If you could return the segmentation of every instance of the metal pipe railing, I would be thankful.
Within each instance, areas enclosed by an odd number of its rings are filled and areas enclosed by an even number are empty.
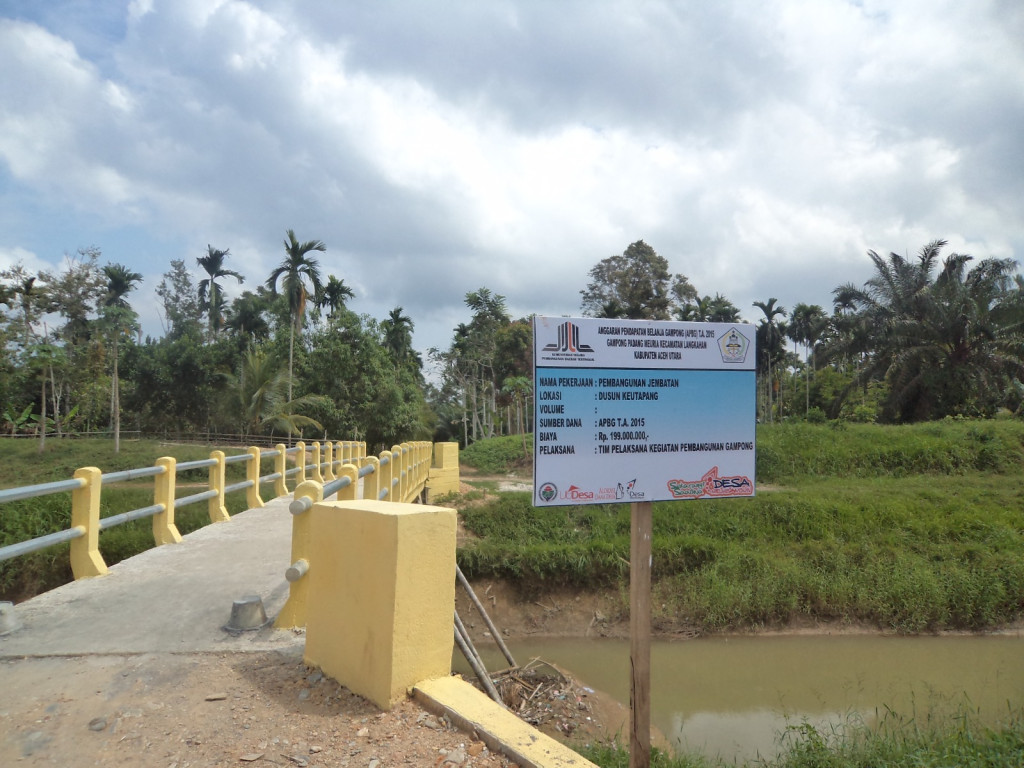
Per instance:
[[[82,469],[71,479],[0,490],[0,504],[68,492],[72,493],[72,524],[67,528],[0,548],[0,562],[61,544],[72,543],[72,566],[76,578],[103,573],[107,569],[98,548],[97,533],[129,522],[152,517],[155,544],[175,542],[182,540],[173,521],[174,510],[198,503],[209,502],[211,523],[229,519],[224,502],[227,494],[245,489],[250,507],[263,506],[258,492],[260,484],[274,482],[281,495],[288,492],[284,478],[298,474],[303,477],[306,468],[302,460],[295,469],[285,470],[284,462],[287,456],[305,450],[304,443],[286,449],[281,445],[267,451],[253,446],[245,453],[229,456],[218,450],[212,452],[210,458],[177,463],[172,457],[161,458],[154,466],[103,473],[94,468]],[[99,514],[102,486],[154,477],[154,504],[101,518]],[[178,472],[209,468],[209,489],[175,499],[175,480]],[[224,469],[227,464],[246,463],[248,479],[228,485],[224,480]],[[329,461],[319,463],[318,472],[325,466],[333,481],[333,468],[345,461],[341,442],[336,451],[329,445],[326,455]],[[259,464],[264,459],[277,459],[276,471],[261,478]],[[363,454],[365,450],[364,444],[344,443],[349,453]],[[346,483],[334,481],[340,489]]]
[[[321,447],[317,442],[312,445],[314,461],[307,464],[305,443],[290,448],[280,445],[266,451],[254,446],[243,453],[226,457],[219,449],[212,452],[210,458],[177,463],[172,457],[160,458],[154,466],[103,473],[94,468],[79,469],[73,479],[0,490],[0,503],[72,492],[72,518],[70,527],[0,548],[0,562],[57,545],[72,544],[72,567],[76,579],[103,573],[107,570],[99,551],[98,533],[129,522],[152,517],[155,544],[171,543],[182,540],[173,521],[176,509],[208,501],[211,522],[230,519],[223,503],[227,494],[245,490],[249,507],[264,506],[258,488],[272,482],[277,496],[288,492],[285,479],[295,477],[305,486],[307,469],[317,480],[311,481],[318,497],[356,498],[365,483],[365,492],[382,500],[412,501],[422,494],[427,480],[431,454],[430,443],[402,444],[376,456],[366,456],[364,443],[342,442]],[[98,515],[103,486],[153,477],[154,504],[102,518]],[[208,468],[209,489],[176,498],[177,473]],[[287,575],[295,588],[311,566],[305,557],[295,557]],[[229,485],[224,480],[225,466],[244,462],[246,479]],[[290,503],[290,511],[297,516],[311,508],[314,502],[306,493]],[[261,476],[260,465],[265,458],[274,461],[274,472]],[[296,466],[287,468],[287,457],[296,455]]]

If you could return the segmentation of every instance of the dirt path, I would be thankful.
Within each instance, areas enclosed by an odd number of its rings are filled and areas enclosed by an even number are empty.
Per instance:
[[[507,759],[492,754],[470,735],[454,730],[407,699],[387,714],[302,663],[296,650],[286,652],[218,654],[160,654],[82,657],[68,676],[66,659],[0,660],[0,766],[147,766],[173,768],[251,765],[306,766],[509,766]]]

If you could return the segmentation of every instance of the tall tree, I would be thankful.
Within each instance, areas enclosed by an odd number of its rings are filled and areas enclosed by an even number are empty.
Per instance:
[[[775,383],[772,373],[772,361],[779,343],[783,335],[775,318],[780,317],[785,320],[786,314],[785,308],[777,304],[777,298],[771,297],[767,302],[755,301],[752,305],[761,310],[764,316],[759,327],[765,339],[758,339],[759,363],[764,360],[767,377],[766,388],[767,418],[770,423],[773,419],[773,399]]]
[[[114,435],[114,451],[119,453],[120,435],[120,392],[118,366],[119,358],[119,340],[122,335],[129,335],[136,325],[136,315],[125,297],[141,282],[143,276],[121,264],[109,264],[103,267],[103,272],[107,279],[107,291],[102,304],[101,314],[110,332],[113,344],[113,366],[111,400],[111,416]]]
[[[411,318],[403,313],[403,308],[399,306],[391,310],[388,317],[380,324],[384,334],[384,343],[397,367],[406,367],[415,353],[412,347],[412,332],[414,328],[414,324]]]
[[[815,346],[827,328],[828,322],[821,306],[798,303],[793,308],[787,333],[788,337],[796,343],[802,344],[804,349],[805,399],[805,414],[809,412],[809,383],[810,373],[813,367],[813,352]]]
[[[156,291],[161,302],[166,335],[174,340],[190,334],[199,337],[201,315],[206,301],[206,291],[201,288],[197,290],[183,260],[176,259],[171,261],[171,267],[162,277]]]
[[[983,259],[970,269],[971,256],[953,253],[941,261],[941,268],[934,274],[946,241],[937,239],[924,246],[913,260],[892,252],[887,257],[868,251],[876,271],[861,289],[842,286],[862,324],[873,329],[870,346],[855,383],[871,380],[885,381],[889,390],[882,417],[896,421],[913,421],[955,415],[987,415],[1007,402],[1007,393],[1013,391],[1013,382],[1024,381],[1024,304],[1014,278],[1015,262],[1009,259]]]
[[[328,320],[332,319],[338,310],[345,307],[346,301],[355,297],[354,291],[341,280],[331,273],[323,288],[316,298],[316,303],[319,309],[328,308]]]
[[[465,303],[474,312],[470,323],[457,325],[453,342],[447,353],[431,349],[431,356],[440,367],[445,384],[461,399],[462,410],[463,438],[465,443],[496,435],[497,395],[500,389],[498,378],[498,350],[501,330],[511,323],[506,307],[504,296],[492,293],[487,287],[466,294]]]
[[[623,317],[633,319],[667,320],[678,301],[696,293],[684,275],[671,275],[668,262],[642,239],[629,245],[621,255],[614,255],[601,260],[588,273],[590,280],[586,288],[580,291],[582,296],[581,307],[585,315],[599,317]]]
[[[233,300],[225,323],[226,327],[244,341],[243,346],[254,346],[258,342],[265,340],[270,335],[270,327],[264,314],[268,311],[270,302],[263,286],[259,286],[257,293],[246,291],[240,296]]]
[[[287,297],[291,319],[289,343],[288,394],[287,400],[291,402],[293,393],[294,343],[296,333],[301,332],[301,325],[308,299],[320,293],[322,288],[318,261],[310,256],[312,251],[325,252],[327,247],[321,240],[298,241],[293,230],[288,229],[284,243],[286,256],[284,260],[271,274],[266,282],[267,287],[277,295],[277,281],[281,281],[283,293]]]
[[[234,277],[240,285],[244,281],[244,277],[238,272],[224,268],[224,262],[230,253],[229,249],[220,250],[208,245],[207,254],[197,258],[197,262],[209,276],[200,281],[198,288],[198,297],[201,305],[208,313],[210,340],[215,339],[221,326],[221,312],[224,304],[222,288],[217,280],[224,277]]]

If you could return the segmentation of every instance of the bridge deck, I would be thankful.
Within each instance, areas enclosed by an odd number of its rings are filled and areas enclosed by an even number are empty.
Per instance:
[[[233,601],[248,595],[260,595],[270,617],[276,615],[288,597],[288,585],[283,575],[290,562],[292,516],[288,511],[289,496],[268,502],[265,507],[235,514],[229,522],[209,525],[186,536],[182,545],[159,546],[110,567],[106,576],[72,582],[15,606],[21,629],[0,638],[0,658],[16,656],[70,656],[82,654],[123,654],[276,649],[303,642],[291,632],[266,629],[232,635],[221,629],[229,620]]]

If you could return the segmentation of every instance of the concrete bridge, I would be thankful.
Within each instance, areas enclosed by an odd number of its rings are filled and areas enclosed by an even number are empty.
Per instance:
[[[591,766],[577,754],[536,731],[460,679],[449,676],[454,602],[454,512],[440,507],[378,500],[386,495],[378,483],[359,476],[366,456],[327,468],[327,479],[303,481],[290,493],[111,566],[102,576],[80,579],[10,608],[0,626],[0,765],[149,765],[160,766],[261,764],[382,766],[390,764],[363,751],[360,741],[394,717],[392,742],[410,741],[403,758],[408,764],[439,765],[439,753],[453,765]],[[278,727],[247,734],[276,689],[295,688],[297,698],[278,697]],[[486,744],[494,762],[486,763],[463,750],[478,738]],[[240,615],[265,610],[268,622],[255,627]],[[405,494],[421,498],[427,479],[408,484]],[[443,474],[433,490],[451,483],[452,474]],[[445,731],[438,716],[464,730]],[[324,492],[342,500],[323,502]]]

